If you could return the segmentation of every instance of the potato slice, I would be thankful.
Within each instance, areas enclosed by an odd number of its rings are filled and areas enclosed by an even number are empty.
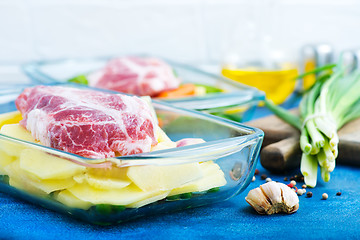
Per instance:
[[[206,161],[208,162],[204,162],[200,163],[200,167],[203,173],[203,174],[205,177],[213,174],[218,172],[220,169],[221,173],[222,171],[219,165],[215,163],[212,161]]]
[[[127,205],[127,207],[132,208],[138,208],[146,205],[157,201],[163,199],[168,195],[170,191],[166,191],[164,192],[149,198],[147,198],[143,200]]]
[[[84,201],[81,200],[76,197],[67,190],[64,190],[55,195],[55,199],[60,202],[69,207],[82,209],[86,210],[90,208],[92,205],[91,203]]]
[[[75,181],[73,179],[69,178],[70,179],[52,180],[47,180],[33,181],[32,184],[35,187],[43,191],[48,194],[55,191],[66,189],[75,185]]]
[[[6,171],[4,169],[6,166],[13,162],[16,158],[12,156],[10,156],[3,151],[0,151],[0,175],[6,175]]]
[[[24,128],[18,124],[8,124],[1,127],[0,133],[11,137],[16,138],[30,142],[34,142],[32,143],[38,142],[32,137],[31,133]],[[4,151],[7,155],[19,157],[22,150],[26,148],[26,147],[20,144],[4,140],[0,140],[0,149]]]
[[[151,148],[152,153],[154,151],[156,151],[163,150],[172,148],[176,148],[176,143],[171,141],[163,141],[165,142],[160,142],[156,145]]]
[[[75,181],[71,178],[64,179],[58,180],[42,180],[38,178],[34,175],[23,170],[20,166],[19,160],[17,160],[5,167],[6,174],[7,173],[10,179],[10,184],[15,181],[16,185],[15,187],[26,190],[30,192],[39,193],[44,193],[48,194],[55,191],[59,190],[66,189],[75,185]]]
[[[39,189],[35,188],[31,185],[27,183],[25,185],[21,179],[11,178],[9,180],[9,185],[19,190],[22,190],[28,193],[30,193],[39,196],[44,196],[44,198],[47,194]]]
[[[108,190],[113,189],[120,189],[126,187],[131,184],[131,180],[126,176],[127,169],[125,168],[112,167],[111,169],[89,169],[87,170],[89,171],[84,174],[74,177],[74,180],[79,183],[87,182],[90,186],[95,188]]]
[[[169,196],[176,195],[189,192],[199,192],[206,191],[212,188],[223,186],[226,184],[226,180],[225,180],[223,172],[219,171],[218,173],[205,177],[201,179],[184,185],[178,188],[173,189],[169,194]]]
[[[73,176],[85,171],[86,168],[62,158],[56,157],[41,151],[33,149],[24,149],[20,156],[20,167],[25,171],[33,174],[41,179],[55,179],[55,180],[59,179],[72,178]]]
[[[133,184],[130,185],[122,189],[105,190],[99,189],[94,188],[85,183],[81,184],[77,184],[67,190],[77,198],[83,201],[92,203],[93,204],[105,204],[120,205],[124,206],[147,199],[152,198],[156,196],[164,194],[164,191],[154,190],[156,191],[149,191],[147,192],[143,191]]]
[[[226,180],[223,172],[217,164],[211,161],[207,162],[205,162],[200,164],[200,166],[203,172],[204,177],[200,179],[183,185],[179,187],[172,190],[169,194],[169,196],[185,193],[190,192],[200,192],[208,190],[212,188],[218,187],[222,186],[226,184]]]
[[[1,127],[0,133],[9,136],[23,140],[31,142],[39,142],[32,137],[31,133],[19,124],[6,124]]]
[[[22,116],[20,112],[18,111],[13,111],[15,112],[11,112],[0,114],[0,128],[4,125],[9,124],[13,124],[18,123],[22,120]]]
[[[163,130],[158,126],[156,126],[156,131],[155,131],[158,143],[165,142],[171,142],[171,140]]]
[[[151,150],[152,151],[156,151],[168,149],[177,147],[176,146],[176,143],[171,141],[171,140],[162,129],[158,126],[157,125],[155,133],[157,138],[158,144],[152,147]]]
[[[85,181],[92,187],[100,189],[109,189],[107,190],[114,189],[120,189],[126,187],[131,184],[131,181],[127,181],[119,179],[103,178],[93,176],[88,174],[83,174],[85,175],[82,175],[84,181]],[[74,178],[76,182],[79,182],[78,179]]]
[[[184,184],[202,178],[202,172],[199,166],[199,163],[191,163],[189,164],[178,165],[168,166],[137,166],[129,167],[128,170],[127,175],[138,187],[144,191],[150,191],[159,190],[166,191],[175,188],[179,187]]]

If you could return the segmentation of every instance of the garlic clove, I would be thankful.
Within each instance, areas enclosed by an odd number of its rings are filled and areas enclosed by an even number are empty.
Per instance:
[[[299,207],[299,200],[297,194],[289,187],[282,183],[274,182],[269,182],[264,184],[257,188],[251,190],[245,199],[258,213],[263,214],[268,214],[268,215],[281,212],[284,212],[289,214],[297,211]]]
[[[279,184],[275,182],[268,182],[268,183],[261,185],[260,188],[268,199],[271,204],[271,208],[269,208],[267,214],[271,214],[280,212],[282,211],[283,203],[281,188],[277,185]]]
[[[260,188],[264,193],[269,200],[273,205],[277,204],[282,203],[282,199],[281,188],[278,187],[276,182],[268,182],[268,183],[261,185]]]
[[[289,188],[287,185],[280,183],[278,183],[282,191],[282,196],[285,209],[285,212],[291,213],[297,211],[299,207],[299,199],[296,193]],[[290,191],[288,190],[290,189]]]
[[[259,214],[264,214],[271,208],[271,204],[268,200],[266,196],[265,196],[260,188],[255,188],[250,191],[245,199]]]

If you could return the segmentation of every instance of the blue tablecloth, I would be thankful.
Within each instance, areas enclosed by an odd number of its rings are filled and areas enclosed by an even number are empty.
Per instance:
[[[0,239],[98,239],[208,239],[289,239],[293,238],[308,239],[355,239],[360,238],[360,187],[359,183],[360,169],[346,166],[337,166],[331,177],[331,182],[325,183],[320,181],[316,189],[307,189],[313,193],[313,197],[300,196],[300,206],[299,211],[291,215],[278,214],[269,216],[265,215],[259,215],[248,205],[244,199],[250,189],[257,187],[265,182],[258,177],[243,193],[227,201],[213,205],[167,214],[148,217],[118,225],[108,227],[91,225],[11,197],[0,192]],[[258,169],[276,181],[284,182],[283,177],[289,177],[295,173],[279,175],[271,174],[262,168],[258,162]],[[255,117],[265,115],[266,110],[257,110]],[[321,195],[326,192],[330,197],[326,200],[321,200]],[[335,196],[338,191],[342,192],[342,196]]]

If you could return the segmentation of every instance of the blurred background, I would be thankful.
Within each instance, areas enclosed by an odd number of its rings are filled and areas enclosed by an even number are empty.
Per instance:
[[[275,69],[274,62],[281,63],[275,67],[279,68],[293,64],[300,67],[301,50],[304,45],[322,43],[330,44],[336,54],[343,50],[357,48],[359,44],[360,10],[360,2],[353,0],[296,0],[292,1],[278,0],[247,1],[243,0],[191,0],[174,1],[152,0],[51,0],[0,0],[0,82],[24,82],[28,81],[18,68],[19,64],[33,60],[122,54],[131,53],[143,53],[152,54],[199,66],[207,70],[220,73],[220,69],[249,67],[250,65]]]

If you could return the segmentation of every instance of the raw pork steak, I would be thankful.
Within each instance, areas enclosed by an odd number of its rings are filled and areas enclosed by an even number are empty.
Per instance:
[[[90,90],[83,90],[72,88],[55,86],[36,86],[38,87],[28,88],[16,99],[16,106],[22,114],[23,120],[19,123],[31,132],[34,138],[39,140],[44,145],[83,156],[93,158],[99,158],[114,157],[117,152],[121,155],[127,155],[150,151],[151,146],[157,144],[154,133],[155,122],[150,109],[146,102],[139,98],[122,95],[111,94]]]
[[[179,87],[180,81],[174,74],[173,69],[167,64],[159,59],[151,58],[127,57],[112,59],[103,69],[88,76],[89,84],[96,87],[143,96],[147,95],[151,96],[155,96],[164,91],[174,89]]]

